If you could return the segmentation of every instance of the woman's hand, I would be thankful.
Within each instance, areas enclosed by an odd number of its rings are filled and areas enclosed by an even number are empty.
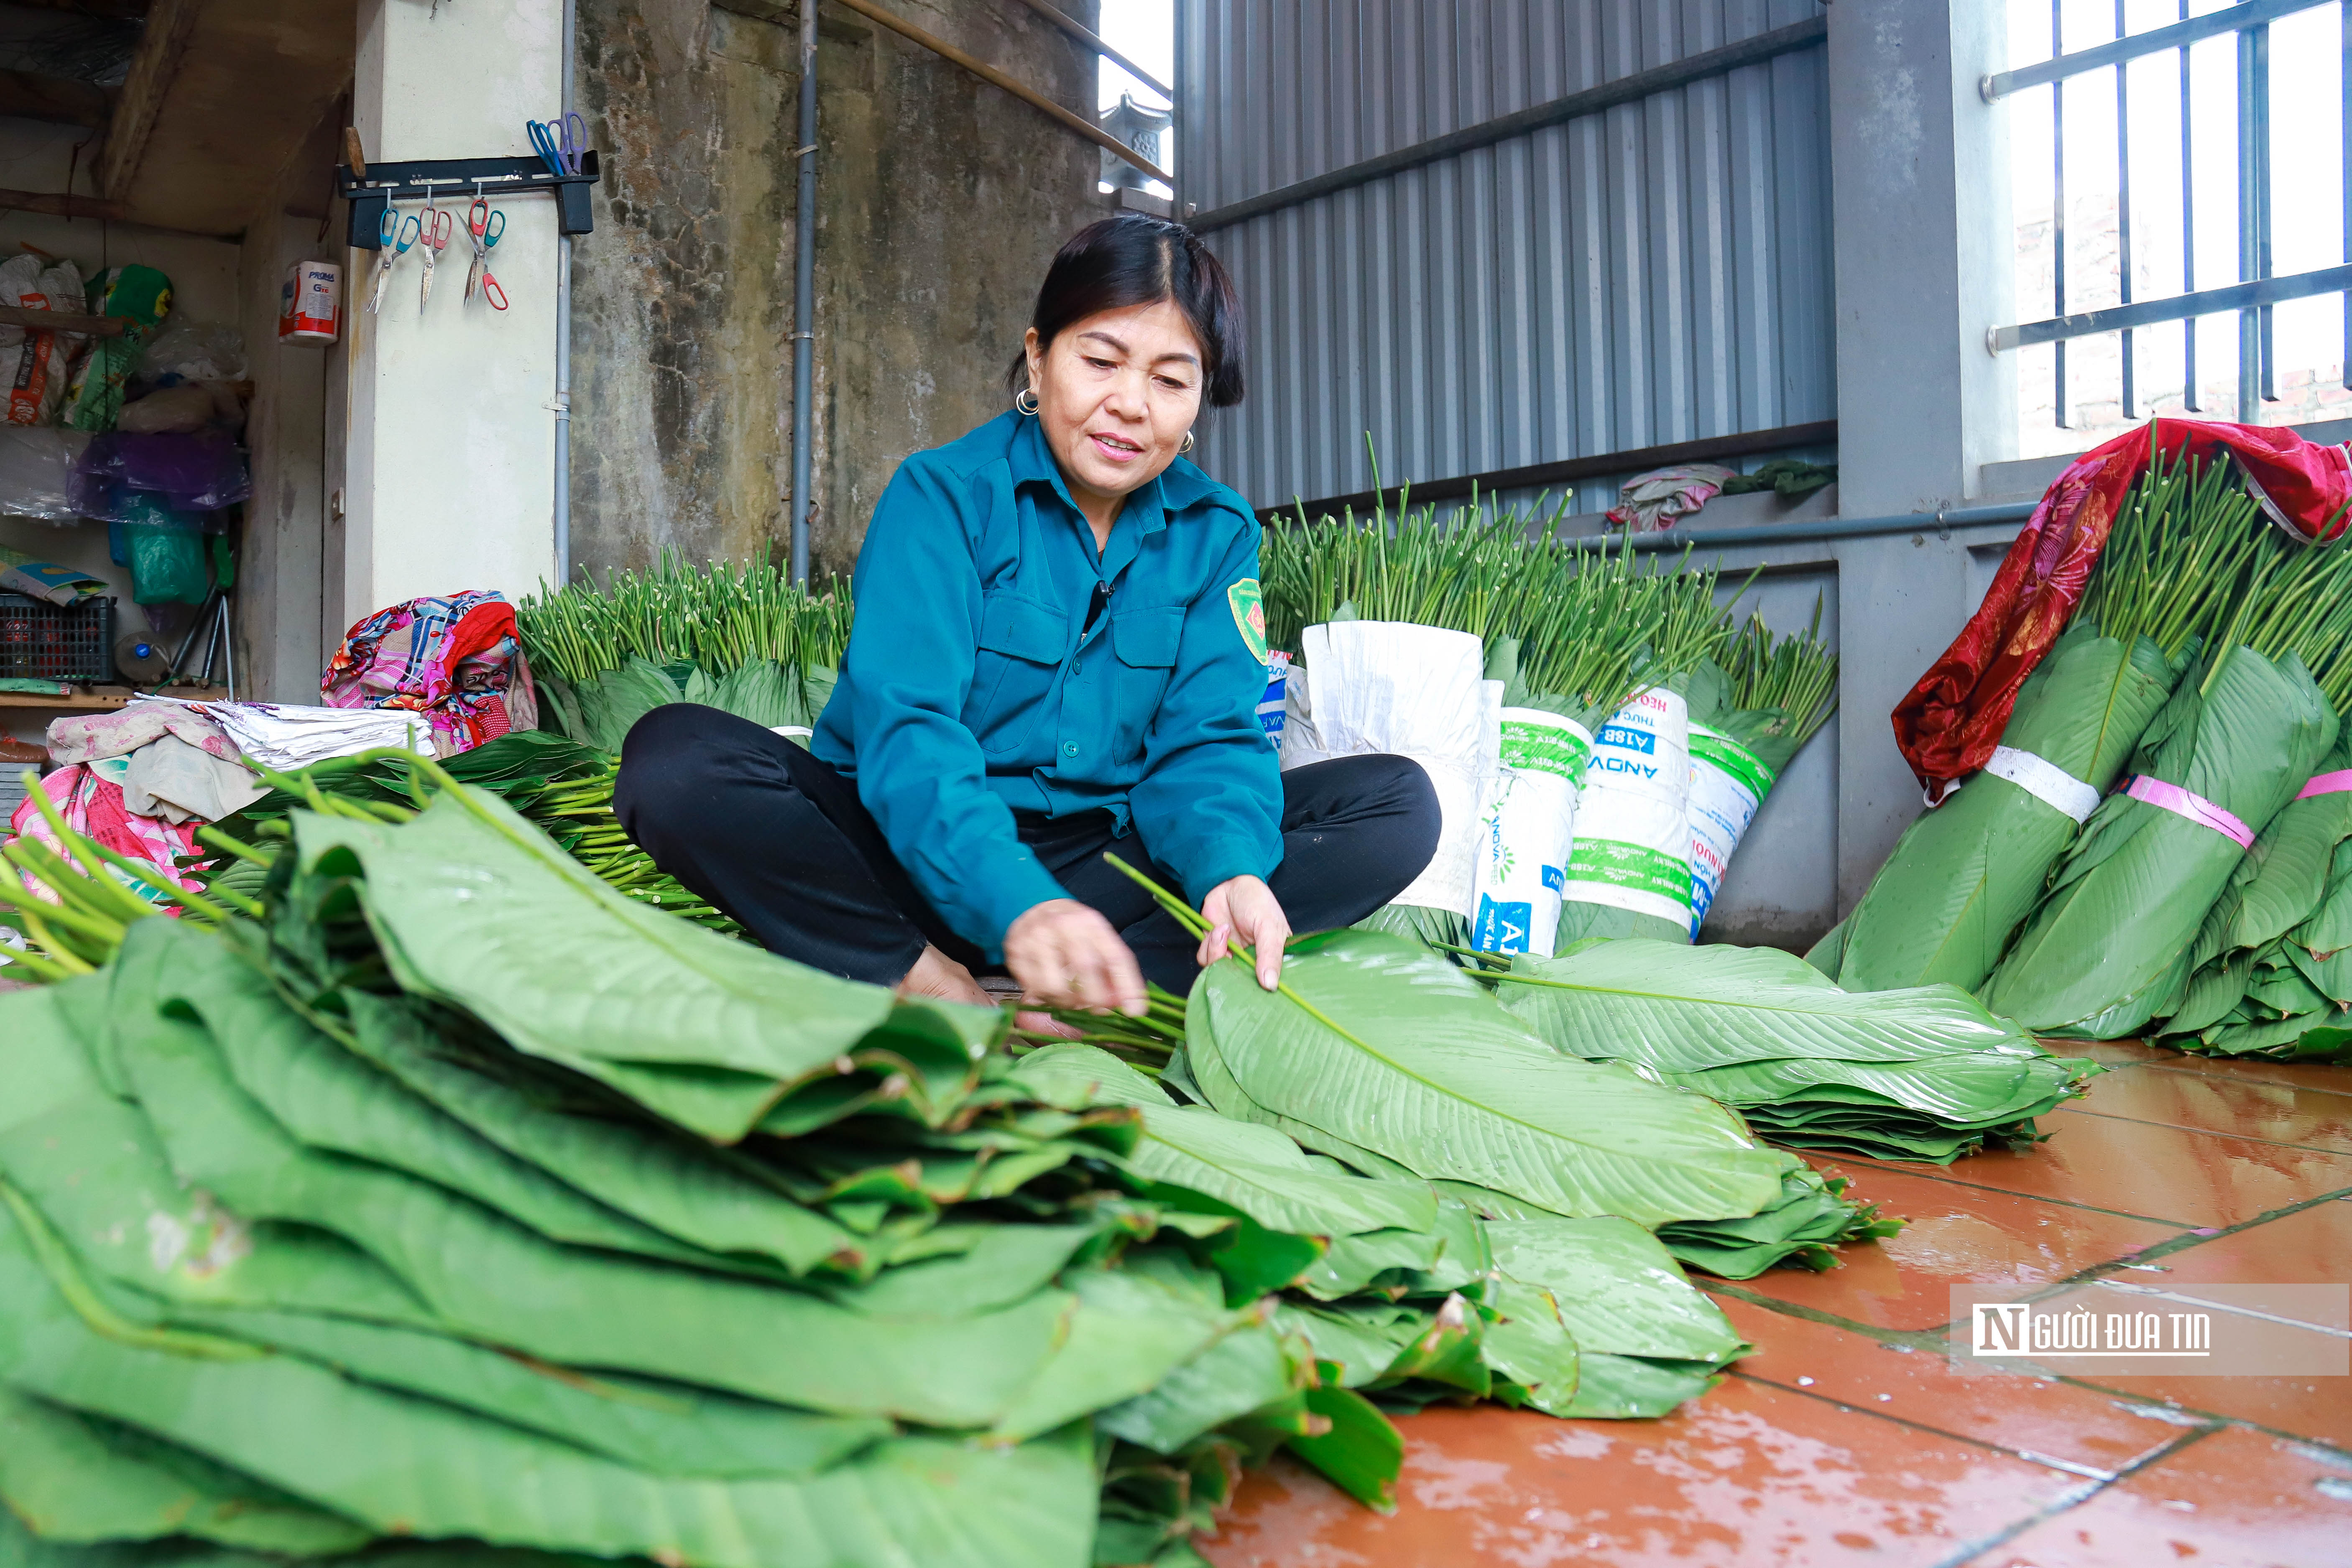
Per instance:
[[[1005,933],[1003,947],[1006,966],[1031,1003],[1048,1007],[1115,1011],[1139,1017],[1145,1011],[1145,985],[1132,952],[1106,918],[1087,905],[1067,898],[1041,901],[1015,919]]]
[[[1233,878],[1213,889],[1202,902],[1202,913],[1212,924],[1198,951],[1198,963],[1204,968],[1226,956],[1231,945],[1253,947],[1256,977],[1263,989],[1272,991],[1279,984],[1284,946],[1292,932],[1286,915],[1266,884],[1258,878],[1247,875]]]

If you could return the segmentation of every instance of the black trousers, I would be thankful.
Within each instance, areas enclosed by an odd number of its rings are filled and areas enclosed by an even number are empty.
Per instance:
[[[772,952],[845,977],[895,984],[930,942],[979,973],[990,971],[983,952],[950,929],[914,886],[846,778],[798,745],[752,722],[706,706],[673,703],[649,711],[626,736],[614,805],[622,826],[665,871],[737,921]],[[1303,932],[1348,926],[1389,901],[1425,868],[1439,838],[1439,806],[1425,773],[1408,758],[1374,755],[1337,759],[1284,773],[1283,859],[1269,882],[1295,930]],[[1115,838],[1110,813],[1092,811],[1061,818],[1015,812],[1018,835],[1072,897],[1103,912],[1129,945],[1145,977],[1181,996],[1191,989],[1197,943],[1134,882],[1103,861],[1107,850],[1173,889],[1177,879],[1149,859],[1136,836]]]

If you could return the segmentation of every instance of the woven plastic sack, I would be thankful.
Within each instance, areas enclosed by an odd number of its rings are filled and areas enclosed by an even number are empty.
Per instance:
[[[1688,707],[1682,693],[1661,687],[1637,696],[1601,726],[1578,801],[1576,838],[1567,876],[1559,941],[1576,940],[1586,934],[1650,935],[1687,940],[1693,909],[1688,809],[1691,768]],[[1574,905],[1620,911],[1637,918],[1632,924],[1606,920],[1594,931]]]
[[[1592,736],[1574,721],[1537,708],[1501,708],[1498,784],[1481,818],[1475,869],[1475,906],[1470,944],[1493,952],[1552,955],[1575,831],[1577,787],[1592,753]]]

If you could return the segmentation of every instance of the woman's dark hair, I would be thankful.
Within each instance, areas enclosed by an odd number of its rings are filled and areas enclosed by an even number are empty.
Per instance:
[[[1198,235],[1183,225],[1135,212],[1123,212],[1087,226],[1066,241],[1056,255],[1039,290],[1031,324],[1040,338],[1041,353],[1062,331],[1095,313],[1167,300],[1178,306],[1204,353],[1204,402],[1211,407],[1231,406],[1244,399],[1244,376],[1240,304],[1227,272]],[[1026,353],[1016,352],[1007,375],[1007,390],[1016,395],[1027,384]]]

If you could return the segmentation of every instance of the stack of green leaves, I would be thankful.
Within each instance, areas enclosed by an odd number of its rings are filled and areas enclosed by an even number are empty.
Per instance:
[[[1507,973],[1492,975],[1507,1012],[1568,1057],[1619,1064],[1654,1081],[1696,1091],[1738,1110],[1749,1127],[1780,1143],[1880,1157],[1947,1163],[1991,1142],[2031,1142],[2036,1136],[2033,1121],[2078,1091],[2095,1064],[2053,1057],[2027,1034],[1953,986],[1936,985],[1884,993],[1846,993],[1799,958],[1774,950],[1614,941],[1547,959],[1517,957]]]
[[[2159,457],[2135,487],[2116,521],[2072,624],[2020,690],[2001,744],[2026,762],[1980,773],[1907,828],[1853,911],[1810,956],[1848,990],[1873,992],[1945,982],[1972,992],[1984,984],[2080,831],[2078,815],[2115,784],[2136,744],[2173,691],[2194,648],[2230,609],[2246,561],[2272,531],[2230,465],[2165,464]],[[2018,781],[2041,778],[2034,759],[2076,786],[2070,803]]]
[[[1385,933],[1353,931],[1305,939],[1286,953],[1281,988],[1267,994],[1243,970],[1222,964],[1204,973],[1191,997],[1184,1048],[1167,1079],[1224,1116],[1272,1127],[1362,1174],[1424,1180],[1486,1216],[1527,1221],[1610,1217],[1648,1230],[1685,1259],[1755,1272],[1791,1256],[1820,1263],[1828,1246],[1888,1232],[1836,1196],[1824,1210],[1819,1183],[1790,1178],[1790,1156],[1756,1144],[1735,1117],[1704,1097],[1658,1086],[1622,1066],[1582,1061],[1547,1046],[1465,973],[1426,947]]]
[[[1989,1006],[2040,1033],[2092,1038],[2131,1037],[2185,1005],[2207,914],[2229,885],[2246,851],[2233,835],[2125,790],[2110,795],[2089,819],[2036,910],[1980,992]],[[2314,547],[2265,526],[2250,553],[2228,616],[2207,654],[2151,722],[2134,754],[2132,771],[2158,789],[2186,791],[2257,836],[2306,783],[2338,736],[2336,705],[2313,678],[2311,666],[2327,668],[2340,648],[2346,598],[2352,590],[2352,552]]]
[[[729,935],[741,933],[736,922],[667,875],[624,832],[612,805],[618,764],[609,752],[541,731],[510,732],[444,761],[444,770],[457,782],[496,794],[603,880],[631,898]],[[293,775],[268,774],[275,784],[269,793],[218,826],[232,837],[249,838],[260,823],[276,820],[327,796],[405,806],[419,805],[417,778],[404,752],[384,751],[326,760]],[[229,885],[249,892],[256,874],[236,859],[205,863],[231,879]]]
[[[565,735],[616,754],[631,725],[654,707],[682,700],[717,707],[768,727],[812,727],[828,698],[849,631],[853,608],[847,585],[835,581],[812,595],[767,563],[689,567],[667,552],[651,573],[616,572],[602,590],[583,582],[525,599],[517,610],[521,640],[541,688],[543,720]]]
[[[320,795],[257,847],[214,837],[263,873],[257,896],[174,893],[34,961],[52,986],[0,996],[12,1082],[0,1132],[0,1496],[62,1568],[85,1561],[61,1544],[194,1537],[289,1558],[338,1556],[389,1536],[735,1568],[1183,1563],[1238,1468],[1285,1445],[1375,1507],[1391,1500],[1402,1444],[1382,1410],[1483,1396],[1562,1414],[1662,1415],[1745,1347],[1638,1226],[1544,1216],[1489,1226],[1458,1192],[1307,1154],[1279,1131],[1185,1107],[1106,1054],[1063,1045],[1016,1063],[997,1047],[1005,1016],[834,980],[669,917],[604,886],[503,803],[420,760],[413,805]],[[1716,1107],[1519,1042],[1495,1068],[1578,1080],[1594,1132],[1515,1139],[1509,1119],[1484,1110],[1480,1156],[1447,1173],[1580,1209],[1619,1193],[1662,1215],[1731,1216],[1780,1184],[1774,1164]],[[41,868],[35,899],[77,922],[118,892],[102,857]],[[1375,983],[1375,1013],[1429,989],[1412,967]],[[1233,962],[1203,979],[1283,1008]]]

